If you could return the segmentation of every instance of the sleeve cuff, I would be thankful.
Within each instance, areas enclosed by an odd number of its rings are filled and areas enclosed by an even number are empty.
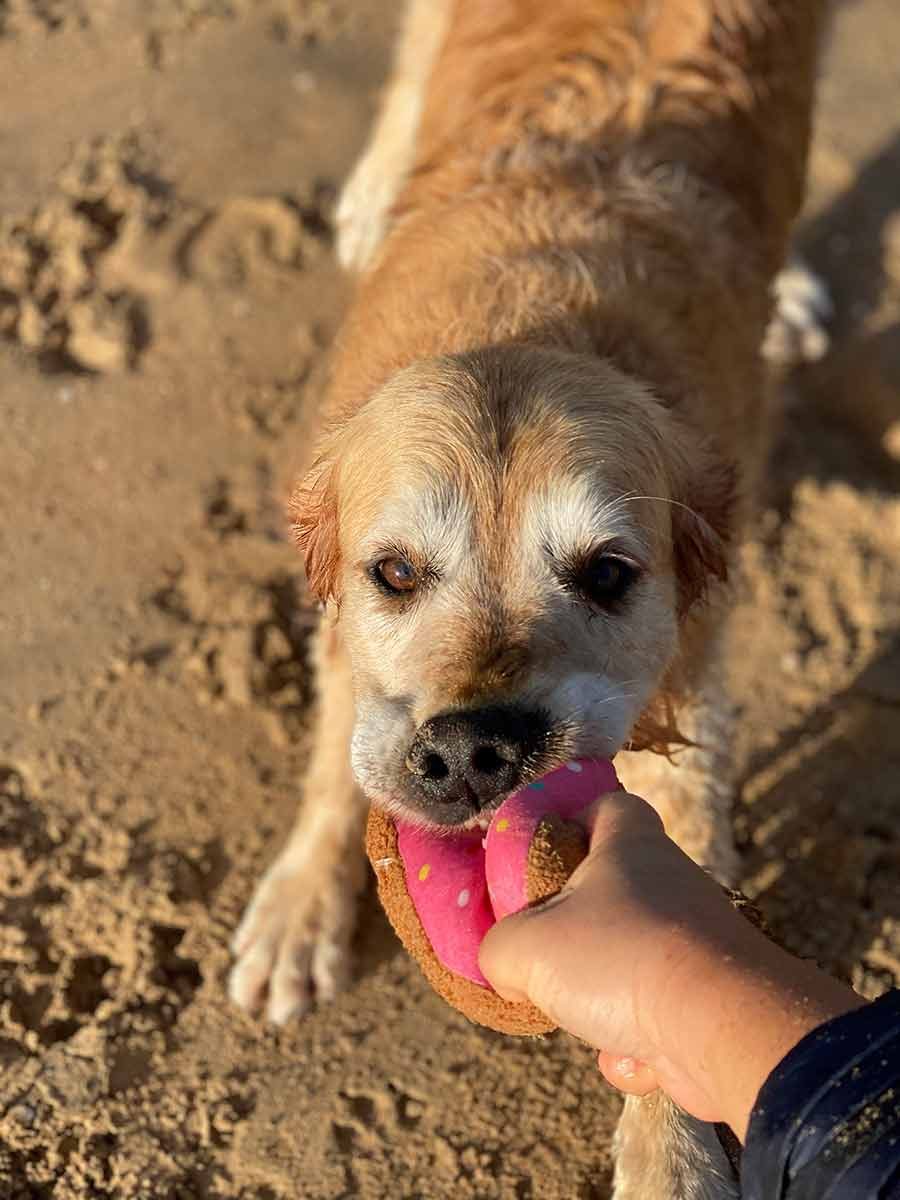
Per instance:
[[[870,1004],[833,1019],[806,1035],[771,1072],[760,1092],[750,1118],[741,1169],[744,1200],[895,1200],[900,1194],[900,990],[894,990]]]

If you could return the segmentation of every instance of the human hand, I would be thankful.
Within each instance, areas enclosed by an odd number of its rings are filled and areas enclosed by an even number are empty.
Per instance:
[[[513,1000],[529,999],[564,1028],[600,1050],[599,1065],[607,1079],[622,1090],[641,1095],[659,1086],[690,1113],[704,1120],[725,1120],[742,1138],[751,1106],[768,1073],[808,1030],[862,1001],[848,989],[778,948],[733,909],[721,889],[667,837],[657,813],[642,799],[619,791],[599,799],[581,818],[591,833],[591,850],[562,893],[543,905],[509,917],[490,930],[481,947],[480,966],[499,994]]]

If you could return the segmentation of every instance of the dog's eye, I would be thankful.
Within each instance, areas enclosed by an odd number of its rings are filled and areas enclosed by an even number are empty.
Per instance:
[[[579,591],[591,601],[601,607],[611,608],[619,602],[637,578],[638,569],[628,561],[610,554],[599,554],[589,559],[576,574],[573,582]]]
[[[373,567],[373,576],[380,585],[389,592],[396,594],[408,594],[413,592],[418,585],[418,575],[413,565],[407,560],[398,556],[393,556],[382,560]]]

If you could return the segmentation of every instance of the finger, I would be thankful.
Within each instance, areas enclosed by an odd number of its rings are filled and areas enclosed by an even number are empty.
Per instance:
[[[490,928],[479,948],[479,967],[494,989],[506,1000],[516,1002],[528,999],[529,964],[531,960],[530,939],[527,928],[528,923],[536,918],[528,914],[516,914],[507,917]]]
[[[646,1064],[632,1057],[619,1055],[601,1051],[598,1055],[598,1067],[608,1082],[618,1090],[631,1095],[642,1096],[658,1089],[659,1085],[656,1075]]]
[[[601,795],[571,819],[582,825],[590,835],[590,846],[592,850],[608,841],[615,835],[644,836],[666,832],[661,819],[655,808],[643,798],[622,790]]]
[[[496,991],[508,1001],[529,1000],[549,1018],[572,1034],[595,1046],[603,1045],[608,1030],[609,1008],[603,974],[603,962],[593,952],[594,931],[581,920],[570,921],[567,912],[569,901],[551,901],[540,910],[527,910],[504,919],[489,931],[481,945],[479,959],[481,969]]]

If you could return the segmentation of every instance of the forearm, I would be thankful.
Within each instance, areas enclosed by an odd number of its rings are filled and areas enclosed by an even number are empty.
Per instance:
[[[855,993],[808,963],[794,958],[770,942],[753,947],[753,955],[724,955],[697,976],[700,996],[685,1005],[688,1044],[708,1093],[721,1098],[723,1118],[743,1143],[753,1103],[769,1073],[802,1038],[824,1023],[865,1003]]]

